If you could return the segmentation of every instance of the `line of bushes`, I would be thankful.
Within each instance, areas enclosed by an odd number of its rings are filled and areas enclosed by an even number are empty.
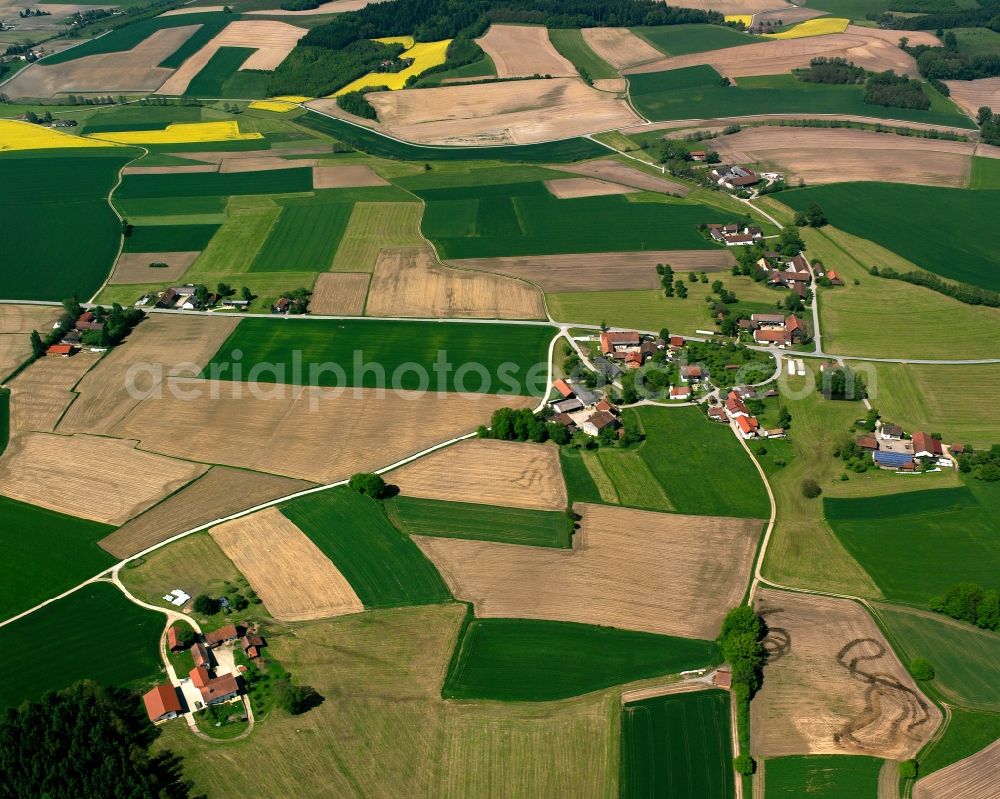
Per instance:
[[[980,585],[972,582],[964,582],[952,586],[944,595],[932,597],[929,601],[929,607],[933,611],[987,630],[996,631],[1000,630],[1000,592],[995,589],[984,590]]]
[[[867,104],[910,109],[926,110],[930,108],[931,101],[921,81],[902,75],[897,75],[891,70],[877,73],[868,71],[843,58],[830,58],[821,57],[812,59],[808,68],[796,70],[795,74],[799,80],[811,83],[840,85],[864,83],[863,101]]]
[[[732,676],[731,692],[733,700],[737,705],[737,729],[740,751],[734,756],[734,769],[741,775],[753,774],[757,766],[750,752],[750,701],[763,684],[763,668],[766,661],[766,653],[763,643],[766,632],[766,625],[750,606],[740,606],[730,611],[724,619],[719,639],[722,655],[729,664]]]
[[[893,280],[898,280],[925,287],[937,292],[951,297],[961,302],[972,305],[982,305],[990,307],[1000,307],[1000,293],[988,289],[962,284],[956,284],[945,281],[933,273],[917,270],[901,272],[889,267],[872,266],[869,270],[870,275]]]
[[[863,130],[903,136],[954,141],[969,141],[968,136],[947,131],[940,131],[936,129],[917,129],[905,127],[888,126],[880,123],[869,123],[839,119],[780,119],[755,122],[747,126],[811,127],[809,128],[845,128]]]

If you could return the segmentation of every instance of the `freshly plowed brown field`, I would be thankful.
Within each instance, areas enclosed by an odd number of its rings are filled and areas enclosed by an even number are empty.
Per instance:
[[[596,196],[618,195],[638,192],[636,188],[590,178],[565,178],[545,181],[544,182],[550,193],[561,199],[567,199]]]
[[[310,299],[310,311],[314,314],[361,316],[364,311],[371,275],[367,273],[331,272],[320,274]]]
[[[549,39],[547,28],[538,26],[510,25],[493,25],[477,42],[493,61],[498,77],[529,77],[535,75],[543,75],[576,77],[578,73],[572,64],[557,52]]]
[[[205,474],[178,492],[133,519],[99,542],[104,549],[119,558],[129,557],[186,531],[236,512],[313,487],[315,483],[222,466],[214,466]]]
[[[235,317],[177,316],[152,313],[135,329],[126,342],[110,352],[96,369],[77,386],[78,396],[60,423],[59,431],[65,433],[106,433],[149,393],[161,388],[167,392],[168,385],[161,386],[161,380],[172,380],[170,372],[190,376],[196,373],[208,362],[239,322]],[[137,370],[135,365],[145,365]]]
[[[616,69],[622,69],[662,58],[664,54],[627,28],[594,27],[581,29],[585,41],[598,56]]]
[[[10,425],[11,435],[27,431],[51,432],[70,403],[74,401],[73,388],[87,372],[97,364],[101,358],[100,354],[84,350],[70,357],[45,357],[37,360],[15,378],[9,385],[11,391],[10,410]]]
[[[334,389],[306,388],[282,385],[261,387],[264,395],[255,398],[244,384],[190,379],[183,381],[183,389],[200,395],[184,400],[165,391],[163,398],[142,400],[113,429],[113,435],[139,439],[141,449],[326,483],[343,479],[355,473],[380,468],[488,422],[493,411],[501,407],[533,407],[536,401],[530,397],[386,391],[382,398],[375,389],[346,389],[339,397]]]
[[[558,450],[555,446],[481,439],[473,439],[460,442],[389,473],[387,480],[398,486],[402,494],[415,497],[543,510],[562,510],[566,508],[567,497],[559,460]]]
[[[575,534],[572,551],[457,539],[413,537],[425,553],[435,562],[456,598],[472,601],[478,617],[506,617],[563,620],[710,640],[718,634],[723,616],[744,594],[761,525],[759,521],[726,518],[656,513],[609,506],[577,504],[575,509],[582,514],[582,529]]]
[[[706,142],[706,147],[717,150],[724,162],[761,163],[781,169],[793,183],[801,178],[809,185],[853,181],[877,181],[891,178],[892,182],[965,187],[968,183],[975,143],[898,136],[858,130],[774,127],[763,126],[745,129],[739,133]]]
[[[122,253],[116,262],[109,284],[132,284],[177,281],[191,265],[200,253],[200,251],[187,251],[185,252],[136,253]],[[150,267],[151,263],[165,263],[168,267]]]
[[[32,330],[37,330],[43,335],[50,331],[53,323],[57,320],[61,312],[61,308],[42,306],[5,304],[0,306],[0,380],[4,379],[7,375],[28,358],[31,353],[29,336]]]
[[[941,721],[941,712],[922,694],[868,613],[859,605],[848,600],[762,589],[756,599],[756,607],[768,625],[769,633],[765,643],[769,653],[763,687],[751,704],[752,751],[763,757],[812,754],[859,754],[895,760],[910,758],[929,740]]]
[[[690,192],[690,188],[684,185],[656,175],[651,175],[613,159],[602,159],[578,164],[558,165],[558,169],[649,191],[684,196]]]
[[[325,165],[313,167],[313,188],[318,189],[324,189],[389,185],[387,181],[379,176],[367,165]]]
[[[457,260],[450,262],[462,268],[509,275],[531,281],[547,292],[596,291],[605,290],[655,289],[660,287],[660,279],[655,270],[656,263],[670,263],[676,272],[694,271],[717,272],[730,269],[736,261],[728,250],[678,250],[538,256],[508,257]]]
[[[0,466],[0,493],[12,498],[60,512],[111,524],[120,525],[205,472],[205,465],[170,459],[133,449],[136,442],[89,436],[64,436],[42,433],[23,433],[12,440]]]
[[[439,263],[432,248],[425,247],[385,249],[380,253],[369,292],[365,313],[370,316],[392,316],[525,319],[544,319],[545,312],[540,291],[521,281],[480,272],[463,271],[443,266]]]
[[[995,109],[1000,108],[1000,77],[976,79],[971,81],[955,80],[944,81],[950,90],[950,98],[962,108],[970,116],[975,117],[979,108],[985,106]]]
[[[390,133],[402,139],[423,143],[470,145],[532,143],[564,138],[621,127],[637,122],[637,117],[624,101],[610,94],[593,89],[578,79],[556,78],[549,80],[527,80],[371,93],[366,97],[377,108],[379,120]]]
[[[979,752],[967,758],[917,781],[913,790],[913,799],[1000,799],[1000,739]]]
[[[333,564],[305,534],[276,508],[272,507],[212,528],[211,536],[247,579],[273,617],[282,621],[303,621],[362,612],[364,607],[353,588]]]

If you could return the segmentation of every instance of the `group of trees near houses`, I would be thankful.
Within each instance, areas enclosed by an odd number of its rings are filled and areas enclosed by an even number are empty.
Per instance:
[[[848,400],[864,400],[867,396],[867,384],[865,376],[861,373],[855,371],[846,364],[842,366],[830,365],[816,373],[815,379],[816,389],[822,393],[827,399]]]
[[[966,446],[966,451],[958,457],[959,470],[970,475],[974,478],[990,482],[1000,481],[1000,444],[995,444],[988,449],[980,451],[973,451],[970,446]]]
[[[145,316],[141,309],[131,308],[125,309],[116,302],[109,310],[100,305],[91,309],[95,322],[103,324],[102,330],[84,330],[81,335],[82,343],[93,346],[110,347],[120,343]],[[34,330],[29,334],[33,358],[43,357],[48,347],[58,342],[69,332],[74,330],[76,321],[84,311],[76,297],[63,301],[64,312],[53,329],[44,336]]]
[[[1000,113],[994,114],[992,107],[984,106],[978,109],[977,117],[977,121],[980,126],[981,139],[984,143],[996,145],[1000,145]]]
[[[933,611],[987,630],[1000,631],[1000,591],[993,589],[984,590],[980,585],[970,582],[955,584],[944,595],[932,597],[929,601],[929,607]]]

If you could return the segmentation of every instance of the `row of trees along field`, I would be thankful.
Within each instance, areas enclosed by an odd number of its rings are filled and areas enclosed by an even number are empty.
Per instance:
[[[655,0],[398,0],[387,4],[373,4],[357,11],[340,14],[329,22],[311,29],[274,73],[268,90],[270,94],[330,94],[370,71],[370,58],[375,52],[369,39],[409,35],[422,42],[455,39],[449,46],[445,70],[476,60],[481,56],[472,40],[484,33],[492,22],[521,22],[560,28],[706,23],[725,24],[724,16],[717,12],[669,7]]]
[[[870,72],[843,58],[830,58],[820,57],[811,60],[809,67],[795,71],[798,79],[806,82],[824,84],[864,84],[864,103],[889,107],[908,108],[923,110],[929,109],[931,102],[922,82],[903,75],[897,75],[891,70],[878,73]]]
[[[917,45],[910,48],[905,36],[901,40],[901,47],[915,58],[921,75],[932,81],[941,81],[949,79],[970,80],[981,78],[1000,76],[1000,54],[968,54],[960,51],[957,38],[953,32],[938,31],[944,46]],[[1000,8],[996,16],[1000,21]]]

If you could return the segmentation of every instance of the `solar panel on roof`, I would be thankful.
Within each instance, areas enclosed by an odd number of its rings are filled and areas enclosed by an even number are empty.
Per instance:
[[[875,460],[879,463],[893,466],[897,466],[909,463],[913,460],[911,455],[905,453],[889,452],[882,452],[880,451],[875,453]]]

